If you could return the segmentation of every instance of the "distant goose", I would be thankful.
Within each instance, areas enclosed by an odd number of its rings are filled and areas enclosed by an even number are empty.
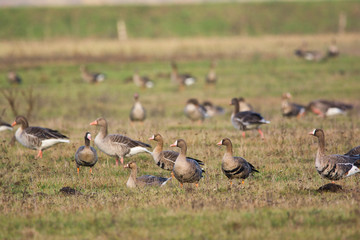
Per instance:
[[[105,74],[101,73],[90,73],[87,68],[86,66],[82,65],[80,67],[81,75],[84,81],[90,83],[98,83],[104,81],[106,77],[105,78]]]
[[[295,55],[308,61],[317,61],[324,60],[324,55],[318,51],[311,50],[307,50],[307,44],[308,43],[304,42],[299,49],[297,49],[294,51]]]
[[[217,81],[217,77],[215,69],[216,64],[215,61],[212,61],[210,65],[210,69],[206,77],[205,76],[205,80],[206,84],[211,85],[215,85]]]
[[[295,117],[299,118],[305,115],[306,111],[306,107],[302,105],[290,102],[290,100],[292,97],[290,93],[284,93],[282,96],[282,105],[281,103],[282,115],[285,117]]]
[[[7,78],[9,83],[12,84],[21,84],[22,80],[20,76],[15,72],[13,71],[9,71],[11,72],[8,72]]]
[[[252,111],[254,110],[252,106],[253,105],[251,105],[245,101],[246,100],[242,97],[240,97],[238,98],[239,106],[239,110],[240,112],[247,111]]]
[[[360,146],[356,146],[358,147],[355,147],[345,154],[346,155],[360,155]]]
[[[143,122],[146,118],[146,111],[144,107],[142,105],[139,100],[139,96],[136,92],[134,95],[134,101],[135,101],[133,106],[131,109],[130,114],[130,118],[131,122]]]
[[[243,131],[242,134],[244,138],[245,136],[245,131],[257,129],[260,134],[262,139],[264,139],[264,136],[262,132],[259,127],[263,124],[267,124],[271,122],[266,120],[260,115],[261,114],[255,112],[249,111],[240,112],[239,109],[239,103],[237,98],[233,98],[230,104],[230,105],[234,105],[234,110],[231,116],[231,121],[234,127],[239,130]]]
[[[206,114],[206,109],[201,105],[200,104],[198,100],[194,98],[192,98],[188,100],[185,106],[184,111],[185,115],[191,120],[194,121],[198,121],[199,123],[203,122],[206,117],[208,117],[207,112]]]
[[[143,187],[150,186],[157,186],[161,187],[165,185],[167,182],[171,180],[171,178],[166,178],[149,175],[145,175],[140,177],[137,177],[137,166],[135,162],[132,161],[125,165],[124,164],[124,168],[129,168],[131,171],[130,176],[126,184],[127,188]]]
[[[308,104],[307,109],[318,115],[322,117],[331,116],[342,114],[346,114],[346,111],[350,110],[354,107],[350,104],[346,104],[341,102],[336,101],[320,100],[314,100]]]
[[[204,101],[202,104],[202,105],[205,109],[206,110],[206,114],[210,117],[211,117],[218,115],[222,115],[226,113],[225,109],[220,106],[217,106],[213,105],[213,103],[209,101]]]
[[[116,158],[116,165],[118,167],[119,157],[122,165],[124,161],[124,157],[129,157],[136,154],[145,152],[151,154],[151,152],[145,148],[151,148],[151,145],[138,141],[134,140],[126,136],[118,134],[114,134],[108,135],[108,126],[107,121],[103,118],[99,118],[89,124],[91,125],[95,125],[100,127],[99,133],[96,136],[94,141],[96,146],[103,152],[108,155]]]
[[[12,126],[19,125],[21,126],[18,129],[15,134],[16,140],[24,146],[28,148],[38,150],[37,158],[42,158],[42,151],[55,145],[59,143],[69,143],[68,137],[60,133],[56,130],[48,129],[50,128],[34,127],[30,127],[27,120],[24,116],[17,116],[15,120],[12,124]]]
[[[135,85],[142,88],[153,88],[154,86],[153,80],[152,82],[149,78],[150,77],[144,76],[140,76],[138,72],[138,70],[136,70],[133,75],[133,77],[132,79]]]
[[[97,163],[98,159],[97,153],[95,149],[94,148],[90,146],[91,136],[90,132],[86,132],[85,137],[85,146],[83,146],[79,147],[75,154],[75,160],[77,168],[77,172],[79,175],[79,167],[82,166],[90,167],[90,173],[92,173],[92,167]]]
[[[156,165],[165,170],[172,171],[176,160],[179,155],[179,153],[175,151],[166,150],[165,152],[163,149],[163,139],[161,135],[157,133],[150,137],[149,140],[153,140],[157,142],[156,146],[153,150],[152,155]],[[196,161],[199,165],[203,165],[205,164],[201,161],[190,157],[185,157],[191,161]]]
[[[194,84],[196,80],[192,75],[187,73],[181,74],[178,73],[178,71],[177,64],[174,62],[172,62],[171,67],[172,65],[171,79],[172,83],[177,84],[181,91],[185,86],[189,86]]]
[[[332,58],[337,57],[339,54],[339,50],[335,39],[333,39],[329,47],[328,48],[327,57]]]
[[[9,130],[12,131],[13,129],[13,127],[9,124],[5,122],[0,118],[0,132],[3,131]]]
[[[360,166],[360,155],[356,155],[352,156],[348,155],[325,155],[325,137],[324,133],[322,129],[315,129],[308,134],[318,137],[318,149],[315,160],[315,165],[316,169],[321,176],[328,179],[333,180],[339,180],[345,177],[348,177],[356,173],[360,172],[359,168]]]
[[[258,172],[260,171],[256,170],[254,166],[241,157],[234,157],[233,155],[232,144],[230,138],[226,138],[217,143],[217,145],[221,146],[222,145],[226,146],[226,151],[222,159],[222,164],[221,168],[223,172],[230,181],[230,185],[232,185],[232,179],[238,178],[245,179],[252,173],[254,172]],[[244,180],[242,180],[242,185],[244,182]]]
[[[198,187],[198,183],[203,176],[202,175],[204,171],[200,166],[197,161],[190,159],[186,157],[187,150],[187,146],[185,141],[182,139],[178,139],[171,145],[169,146],[174,147],[179,147],[180,149],[180,153],[177,158],[174,165],[173,172],[174,175],[176,179],[180,182],[180,186],[183,187],[183,183],[195,183],[196,187]]]

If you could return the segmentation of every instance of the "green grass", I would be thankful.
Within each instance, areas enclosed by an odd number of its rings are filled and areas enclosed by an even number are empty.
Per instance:
[[[130,38],[157,38],[180,37],[209,36],[267,35],[272,34],[313,34],[336,33],[338,29],[338,19],[341,12],[346,13],[347,19],[346,32],[359,32],[360,26],[358,19],[360,12],[360,5],[358,1],[342,1],[312,2],[303,1],[299,2],[235,3],[225,3],[190,5],[140,6],[76,7],[41,8],[0,8],[0,21],[2,25],[0,31],[0,39],[5,40],[23,39],[34,40],[48,40],[56,38],[117,38],[116,25],[117,20],[125,20]]]

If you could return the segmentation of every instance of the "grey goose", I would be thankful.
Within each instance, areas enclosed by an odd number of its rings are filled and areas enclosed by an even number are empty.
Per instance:
[[[23,116],[17,116],[15,120],[12,124],[12,126],[21,125],[16,132],[15,135],[16,140],[24,146],[28,148],[38,150],[37,158],[42,158],[42,151],[55,145],[59,143],[70,143],[68,137],[62,134],[56,130],[48,129],[50,128],[37,127],[29,126],[27,119]]]
[[[3,131],[9,130],[12,131],[13,129],[13,128],[10,124],[3,121],[1,117],[0,119],[0,132]]]
[[[132,79],[135,85],[142,88],[153,88],[154,86],[153,80],[152,82],[149,78],[150,77],[144,76],[140,76],[137,69],[134,73]]]
[[[205,78],[205,80],[206,84],[211,85],[215,85],[217,81],[217,77],[215,69],[216,65],[216,62],[214,61],[212,61],[210,65],[210,68],[208,73]]]
[[[206,114],[209,117],[213,117],[219,115],[223,115],[225,113],[225,109],[223,107],[214,105],[212,102],[208,101],[204,101],[202,104],[203,108],[205,108]]]
[[[332,116],[342,114],[346,114],[347,111],[352,109],[354,107],[350,104],[348,104],[337,101],[324,100],[320,99],[321,100],[315,100],[310,102],[307,107],[308,110],[322,117]]]
[[[193,98],[187,100],[184,110],[185,115],[191,120],[194,121],[198,121],[198,123],[199,123],[203,122],[206,117],[208,117],[207,112],[206,114],[206,109],[201,105],[197,99]]]
[[[306,107],[302,105],[296,103],[290,102],[290,100],[292,97],[290,93],[284,93],[282,96],[282,101],[281,105],[282,115],[285,117],[295,117],[299,118],[305,115],[306,111]]]
[[[139,100],[139,96],[136,92],[134,95],[134,104],[130,111],[130,121],[133,122],[143,122],[146,118],[146,111],[144,107],[142,105]]]
[[[183,90],[185,86],[189,86],[194,84],[195,82],[195,77],[190,74],[186,73],[180,74],[178,72],[178,68],[176,63],[172,61],[171,65],[172,69],[171,76],[171,82],[179,86],[179,90]]]
[[[101,73],[93,73],[89,72],[86,66],[82,65],[81,64],[80,69],[82,78],[85,82],[90,83],[97,83],[102,82],[104,81],[106,77],[105,74]]]
[[[85,135],[84,140],[85,138],[85,145],[78,148],[78,149],[75,154],[75,159],[77,170],[78,175],[79,173],[79,167],[81,166],[90,167],[90,173],[92,173],[92,167],[97,163],[98,159],[97,153],[95,149],[94,148],[90,146],[91,136],[90,132],[86,132]]]
[[[7,75],[8,82],[11,84],[21,84],[22,80],[21,78],[17,73],[13,71],[9,71]]]

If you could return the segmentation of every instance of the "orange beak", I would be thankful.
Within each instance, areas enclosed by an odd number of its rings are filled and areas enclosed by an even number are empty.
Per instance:
[[[220,146],[221,144],[222,146],[222,139],[221,141],[216,144]]]
[[[313,132],[309,132],[308,134],[310,135],[314,135]]]
[[[97,125],[97,121],[96,120],[92,122],[91,121],[90,125]]]
[[[154,136],[153,136],[148,139],[149,140],[154,140]]]
[[[13,127],[17,124],[15,120],[11,125]]]

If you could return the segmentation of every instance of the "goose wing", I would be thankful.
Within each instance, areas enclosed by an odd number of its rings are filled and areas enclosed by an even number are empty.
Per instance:
[[[143,142],[134,140],[126,136],[118,134],[111,134],[113,135],[108,135],[108,136],[111,141],[111,142],[120,144],[125,145],[131,148],[140,146],[143,147],[150,148],[152,147],[148,144],[144,143]]]
[[[263,123],[264,119],[260,114],[255,112],[249,111],[243,111],[245,112],[241,112],[237,113],[234,117],[234,120],[240,122],[244,124],[244,125],[251,124]]]
[[[40,140],[53,139],[68,139],[68,137],[62,134],[56,130],[48,129],[50,128],[34,127],[29,127],[24,130],[26,134],[27,134],[40,139]]]

